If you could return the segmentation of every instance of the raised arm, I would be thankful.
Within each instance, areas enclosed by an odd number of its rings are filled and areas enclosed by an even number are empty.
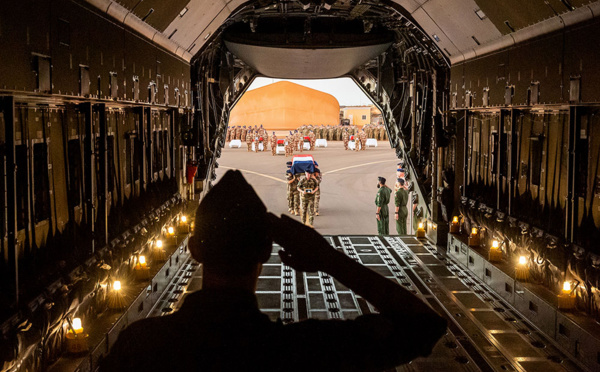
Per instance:
[[[440,324],[445,323],[430,307],[406,289],[357,262],[330,246],[328,242],[315,230],[304,225],[284,215],[280,219],[271,214],[273,229],[272,233],[274,241],[284,248],[278,253],[284,263],[299,271],[323,271],[333,276],[343,284],[364,298],[377,308],[382,314],[387,313],[418,314],[422,315],[427,314],[441,321]]]

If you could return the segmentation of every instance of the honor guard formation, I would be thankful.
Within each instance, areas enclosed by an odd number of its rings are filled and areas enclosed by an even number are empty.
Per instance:
[[[226,133],[226,142],[230,142],[230,148],[232,141],[239,141],[239,146],[244,142],[247,146],[247,151],[266,151],[269,147],[273,156],[280,153],[279,148],[286,156],[293,156],[294,152],[313,151],[318,145],[317,140],[332,141],[343,141],[345,150],[365,150],[368,146],[367,141],[382,141],[389,140],[384,125],[367,124],[360,128],[353,125],[339,125],[335,126],[327,125],[304,125],[290,132],[286,136],[280,139],[273,130],[270,136],[263,126],[229,126]]]
[[[393,192],[386,184],[386,178],[379,176],[377,186],[378,190],[375,198],[377,229],[379,235],[389,235],[389,214],[388,205],[391,199],[392,192],[393,193],[395,210],[394,217],[396,229],[398,235],[407,235],[407,225],[408,209],[407,205],[409,200],[409,185],[406,179],[406,171],[403,167],[403,162],[398,162],[396,172],[396,180]]]

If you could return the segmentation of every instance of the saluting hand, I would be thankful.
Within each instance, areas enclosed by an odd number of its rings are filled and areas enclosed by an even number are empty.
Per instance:
[[[283,248],[278,253],[283,263],[299,271],[306,271],[310,272],[321,271],[326,271],[328,264],[336,260],[336,255],[340,254],[314,229],[304,225],[297,221],[283,214],[281,218],[269,213],[273,240]]]

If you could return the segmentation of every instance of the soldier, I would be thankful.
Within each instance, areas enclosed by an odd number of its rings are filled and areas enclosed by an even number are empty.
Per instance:
[[[294,137],[291,131],[290,130],[290,134],[287,139],[286,152],[286,156],[293,156],[294,150]]]
[[[294,175],[294,179],[293,188],[292,193],[293,191],[293,214],[298,215],[296,216],[300,215],[300,210],[301,206],[300,199],[300,193],[297,188],[299,181],[303,178],[303,174],[299,173]]]
[[[273,130],[272,135],[270,141],[271,139],[271,145],[272,155],[275,156],[276,154],[277,141],[278,139],[274,131]]]
[[[247,138],[248,128],[247,130],[246,126],[243,126],[242,130],[241,131],[241,141],[244,142],[245,142]]]
[[[286,164],[287,168],[286,172],[287,190],[286,194],[287,198],[288,206],[288,212],[293,214],[294,209],[294,205],[293,192],[296,186],[296,179],[292,173],[291,172],[292,161],[288,161]]]
[[[378,182],[377,186],[379,190],[378,190],[375,201],[376,207],[377,205],[376,215],[378,234],[381,235],[389,235],[389,216],[388,205],[390,201],[391,189],[385,185],[386,179],[383,177],[378,177]]]
[[[319,168],[318,169],[318,165],[315,161],[315,172],[313,176],[317,181],[319,186],[315,195],[314,209],[315,215],[316,216],[320,215],[319,214],[319,207],[320,201],[321,187],[320,187],[322,179],[322,175]]]
[[[396,228],[398,235],[407,235],[406,220],[408,214],[408,210],[406,206],[408,201],[408,197],[409,197],[405,181],[403,178],[398,178],[395,189],[395,212]]]
[[[310,131],[308,135],[310,138],[310,150],[313,151],[315,147],[316,137],[313,131]]]
[[[230,142],[231,139],[231,135],[232,127],[228,127],[227,129],[226,136],[226,142]]]
[[[251,130],[248,134],[248,132],[244,133],[245,138],[248,148],[248,152],[252,151],[252,146],[253,138]]]
[[[361,130],[361,131],[358,136],[359,136],[359,140],[361,145],[361,150],[365,150],[366,148],[366,143],[367,137],[365,132],[363,131],[365,130]]]
[[[302,202],[301,215],[302,224],[303,223],[310,227],[313,227],[314,215],[314,204],[315,194],[319,187],[318,183],[309,171],[305,171],[305,176],[298,182],[297,189],[301,197]]]
[[[341,141],[342,139],[342,127],[338,125],[336,129],[336,139],[337,141]]]
[[[360,137],[358,131],[355,135],[354,133],[355,149],[353,150],[358,151],[360,150]]]
[[[298,151],[303,152],[303,139],[300,132],[298,131],[296,131],[294,135],[295,145],[295,150]]]
[[[345,128],[342,135],[342,137],[344,145],[344,149],[347,150],[348,150],[349,136],[348,132]]]
[[[241,126],[238,125],[236,128],[235,133],[235,138],[236,140],[240,140],[241,138],[241,133],[242,131]]]

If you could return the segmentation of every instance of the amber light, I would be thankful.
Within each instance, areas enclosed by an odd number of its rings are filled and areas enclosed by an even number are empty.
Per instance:
[[[146,264],[146,260],[145,256],[139,256],[138,260],[139,264],[144,265]]]
[[[187,217],[184,215],[182,215],[180,220],[181,220],[182,223],[186,223],[187,221]]]
[[[519,259],[519,264],[521,265],[525,265],[527,262],[527,260],[525,256],[520,256]]]
[[[499,242],[497,240],[493,240],[492,244],[492,248],[494,249],[498,249],[499,247]]]
[[[477,235],[478,233],[478,232],[477,228],[472,228],[472,235]]]
[[[174,233],[174,228],[171,226],[169,226],[167,230],[169,235],[173,235]]]
[[[162,240],[157,240],[156,242],[156,246],[157,248],[161,248],[163,247],[163,243]]]
[[[563,291],[566,292],[571,292],[571,283],[567,281],[566,280],[563,284]]]
[[[452,222],[452,223],[457,224],[459,222],[458,217],[459,216],[454,216]]]
[[[83,332],[82,322],[80,318],[74,318],[72,321],[72,326],[74,333],[79,334]]]
[[[419,223],[418,225],[418,229],[421,230],[423,229],[423,223]]]
[[[121,282],[119,281],[115,281],[113,284],[113,290],[118,291],[120,291],[122,287],[121,286]]]

